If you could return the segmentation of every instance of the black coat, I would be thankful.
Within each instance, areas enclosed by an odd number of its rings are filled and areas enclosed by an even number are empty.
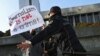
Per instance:
[[[64,43],[65,47],[63,48],[67,48],[70,47],[72,53],[73,52],[85,52],[84,48],[82,46],[77,38],[76,34],[73,28],[68,22],[64,21],[62,16],[60,15],[55,15],[51,17],[53,21],[51,24],[49,24],[46,28],[36,35],[34,37],[32,36],[25,33],[22,33],[23,36],[27,39],[31,41],[33,46],[46,38],[48,38],[48,37],[57,33],[61,32],[61,36],[59,37],[58,42],[63,42],[61,41],[65,40],[65,45]],[[32,39],[28,39],[31,37],[33,37]]]
[[[46,42],[44,47],[45,49],[48,53],[48,55],[53,55],[57,54],[57,46],[56,42],[52,41],[53,42]]]
[[[59,32],[63,26],[63,23],[62,16],[61,16],[56,15],[52,17],[53,21],[51,24],[50,24],[43,30],[36,35],[34,36],[31,35],[26,32],[20,34],[24,37],[24,38],[31,41],[32,43],[32,45],[34,45],[47,38],[49,38],[49,36],[53,35]]]

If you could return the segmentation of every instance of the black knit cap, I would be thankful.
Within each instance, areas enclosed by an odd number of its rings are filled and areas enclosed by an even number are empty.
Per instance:
[[[58,6],[54,6],[50,9],[49,16],[51,12],[53,12],[57,14],[61,14],[61,8]]]

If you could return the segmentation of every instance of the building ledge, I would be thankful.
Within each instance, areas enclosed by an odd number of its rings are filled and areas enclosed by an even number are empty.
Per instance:
[[[4,37],[0,38],[0,45],[10,45],[19,43],[23,41],[25,39],[23,37],[19,35],[14,35],[16,36],[12,36]]]

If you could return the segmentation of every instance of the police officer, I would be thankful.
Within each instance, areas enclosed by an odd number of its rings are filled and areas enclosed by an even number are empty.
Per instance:
[[[85,52],[85,50],[82,46],[77,38],[76,34],[73,28],[68,22],[63,19],[63,16],[62,16],[60,7],[56,6],[53,6],[50,10],[49,15],[52,22],[43,30],[36,35],[34,37],[29,34],[25,33],[22,33],[21,35],[28,40],[30,40],[31,41],[33,46],[43,40],[47,38],[48,38],[48,36],[54,35],[58,33],[61,33],[60,37],[58,39],[58,43],[63,42],[64,39],[65,41],[64,46],[65,44],[64,48],[69,50],[65,51],[68,52],[74,52],[72,53],[77,52]],[[83,56],[81,55],[77,54],[73,55],[75,54],[71,54],[70,56]],[[23,45],[19,45],[19,48],[23,48],[24,49]],[[30,36],[30,38],[33,37],[32,39],[29,39]],[[86,55],[82,55],[84,56]]]

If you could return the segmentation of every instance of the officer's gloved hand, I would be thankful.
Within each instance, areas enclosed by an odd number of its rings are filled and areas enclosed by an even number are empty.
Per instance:
[[[32,48],[31,42],[27,40],[24,41],[19,44],[17,44],[17,48],[21,49],[21,51],[26,52],[31,46]]]

